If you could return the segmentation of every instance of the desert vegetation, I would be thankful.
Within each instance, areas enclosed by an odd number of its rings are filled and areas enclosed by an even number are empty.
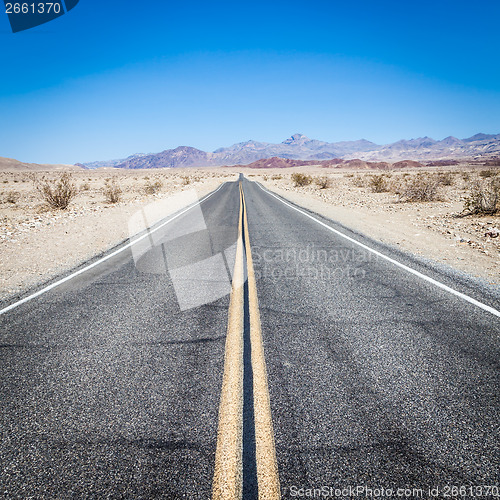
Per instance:
[[[159,180],[157,180],[153,182],[149,180],[149,177],[144,187],[144,192],[148,195],[153,195],[159,193],[162,187],[163,187],[163,183]],[[185,176],[183,182],[185,186],[186,183],[186,178]]]
[[[122,190],[120,186],[115,178],[105,181],[105,186],[104,184],[103,192],[106,202],[110,204],[114,204],[120,202],[122,195]]]
[[[492,215],[500,212],[500,177],[496,177],[488,175],[482,179],[473,181],[469,187],[468,192],[464,199],[464,215]]]
[[[320,176],[315,178],[315,184],[321,189],[326,189],[331,187],[331,181],[330,177],[326,176]]]
[[[380,193],[387,192],[391,190],[391,186],[388,178],[383,174],[379,174],[381,175],[376,175],[370,176],[369,183],[372,192],[376,193]]]
[[[298,173],[292,173],[292,178],[295,187],[302,187],[310,185],[312,182],[312,177],[309,175],[296,172]]]
[[[45,203],[50,207],[56,209],[65,210],[76,196],[79,193],[70,173],[65,172],[55,179],[50,179],[44,176],[40,178],[36,177],[33,177],[35,188]]]
[[[429,202],[439,200],[439,188],[440,184],[438,179],[435,175],[417,174],[403,181],[395,191],[395,193],[399,196],[399,200],[403,202]]]

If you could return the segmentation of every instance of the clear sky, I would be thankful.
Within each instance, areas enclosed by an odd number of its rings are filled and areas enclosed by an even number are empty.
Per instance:
[[[137,152],[155,152],[185,144],[209,151],[249,139],[279,143],[296,131],[327,142],[365,138],[381,144],[427,135],[439,140],[449,135],[465,138],[479,132],[500,134],[500,2],[496,0],[461,1],[393,0],[224,1],[154,0],[83,0],[64,16],[37,28],[13,34],[2,6],[0,14],[0,155],[30,162],[70,163],[124,157]]]

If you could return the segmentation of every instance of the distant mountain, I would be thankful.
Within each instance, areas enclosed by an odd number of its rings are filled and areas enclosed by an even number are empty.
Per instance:
[[[55,164],[45,164],[27,163],[23,162],[10,158],[0,157],[0,171],[8,171],[12,172],[21,171],[33,171],[56,170],[69,170],[74,171],[79,169],[77,165]]]
[[[143,157],[148,155],[140,152],[136,154],[132,155],[125,159],[121,159],[109,160],[89,162],[82,163],[78,163],[75,165],[89,169],[93,169],[107,167],[114,167],[126,161],[127,161]]]
[[[318,161],[334,159],[350,153],[370,151],[380,146],[365,140],[332,143],[311,139],[302,134],[295,134],[279,144],[260,142],[252,140],[236,144],[226,148],[220,148],[211,153],[184,146],[150,155],[133,155],[136,157],[114,162],[113,167],[130,169],[141,168],[168,168],[198,166],[244,165],[264,159],[276,157],[293,160]]]
[[[355,141],[327,142],[311,139],[304,135],[298,133],[278,144],[250,140],[210,152],[206,152],[192,147],[182,146],[153,154],[136,154],[124,159],[77,164],[87,168],[112,167],[129,169],[195,167],[234,165],[245,165],[265,159],[278,158],[314,162],[336,159],[356,159],[364,161],[395,162],[403,160],[426,161],[438,161],[456,159],[495,158],[500,156],[500,135],[477,134],[469,138],[461,139],[450,136],[440,141],[427,137],[399,141],[385,145],[379,145],[364,139]]]
[[[391,161],[407,159],[422,161],[434,161],[456,159],[475,159],[480,158],[487,159],[500,156],[500,134],[495,135],[480,134],[461,140],[451,136],[439,141],[426,137],[406,141],[404,140],[389,144],[358,155],[361,159],[368,160],[382,160]]]
[[[192,147],[185,146],[181,146],[174,149],[166,150],[156,154],[151,154],[128,159],[114,166],[117,168],[135,169],[144,168],[177,168],[199,166],[216,166],[220,165],[212,160],[213,153],[208,153]]]

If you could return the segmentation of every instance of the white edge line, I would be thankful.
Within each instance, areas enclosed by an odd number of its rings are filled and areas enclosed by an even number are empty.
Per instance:
[[[500,311],[481,302],[448,286],[397,261],[377,251],[366,245],[361,243],[326,224],[300,209],[285,201],[278,196],[263,187],[258,183],[256,183],[262,190],[296,211],[313,220],[322,226],[345,239],[357,245],[387,261],[444,290],[500,318]]]
[[[93,268],[105,261],[113,257],[154,233],[169,223],[200,204],[205,201],[213,195],[227,183],[222,183],[217,189],[175,215],[154,229],[146,228],[146,233],[138,238],[131,241],[122,247],[81,269],[45,287],[37,292],[6,307],[0,311],[0,316],[35,298],[40,296],[45,293],[70,280],[75,277]]]

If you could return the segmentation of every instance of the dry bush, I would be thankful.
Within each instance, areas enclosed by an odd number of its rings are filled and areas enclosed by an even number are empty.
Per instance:
[[[5,194],[5,198],[4,199],[5,203],[13,204],[17,204],[19,200],[21,195],[20,194],[18,191],[10,191]]]
[[[463,211],[464,215],[491,215],[500,212],[500,178],[495,179],[479,180],[473,181],[469,187],[469,193],[465,198]]]
[[[364,175],[358,176],[358,175],[353,177],[352,182],[356,187],[365,187],[366,185],[366,176]]]
[[[90,190],[90,184],[87,182],[86,182],[80,185],[80,191],[86,191]]]
[[[271,178],[271,180],[281,180],[283,178],[282,175],[273,175]]]
[[[383,175],[372,175],[369,181],[369,185],[373,193],[381,193],[390,191],[390,185],[387,178]]]
[[[309,185],[312,183],[312,178],[310,175],[306,175],[301,173],[293,173],[292,176],[292,181],[294,182],[294,186],[297,187],[301,187]]]
[[[438,177],[439,183],[444,186],[452,186],[454,183],[454,177],[452,173],[450,172],[443,172],[438,175]]]
[[[494,177],[497,175],[497,171],[496,171],[492,169],[487,169],[489,170],[483,170],[479,172],[479,176],[483,178],[489,178]]]
[[[110,180],[106,180],[104,185],[103,192],[106,202],[113,204],[117,203],[121,200],[122,196],[122,191],[120,187],[116,181],[116,179]]]
[[[439,181],[432,176],[420,174],[418,174],[407,180],[398,188],[397,193],[401,202],[423,202],[434,201],[438,199],[439,191]]]
[[[65,210],[78,193],[78,192],[70,174],[66,173],[62,173],[58,179],[48,179],[44,176],[40,179],[36,177],[31,178],[35,184],[36,189],[43,199],[51,208]]]
[[[152,195],[158,193],[161,189],[163,185],[161,181],[156,181],[153,183],[147,181],[144,187],[144,190],[147,195]]]
[[[331,187],[331,179],[327,176],[322,176],[315,178],[315,184],[321,189],[326,189]]]
[[[184,176],[182,177],[183,181],[183,185],[188,185],[192,182],[191,181],[189,176]]]

